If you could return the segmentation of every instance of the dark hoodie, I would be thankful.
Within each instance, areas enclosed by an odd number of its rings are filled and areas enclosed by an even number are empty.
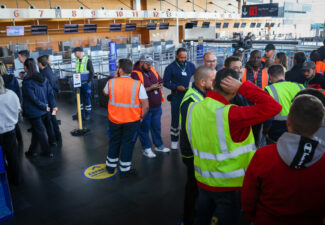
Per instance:
[[[37,72],[38,73],[28,74],[23,81],[22,89],[23,103],[23,114],[28,118],[37,118],[47,113],[47,104],[50,108],[54,108],[56,106],[54,98],[53,90],[50,85],[48,80],[41,74]]]
[[[5,74],[7,75],[2,75],[5,85],[5,88],[9,89],[15,92],[17,95],[21,103],[21,93],[19,85],[16,77],[12,74]]]
[[[325,216],[325,181],[324,177],[325,169],[325,143],[316,138],[311,139],[290,133],[284,133],[279,139],[276,145],[269,145],[259,149],[254,156],[246,172],[242,192],[242,208],[249,220],[253,221],[254,225],[277,224],[275,225],[293,224],[302,225],[311,224],[315,225],[323,223]]]

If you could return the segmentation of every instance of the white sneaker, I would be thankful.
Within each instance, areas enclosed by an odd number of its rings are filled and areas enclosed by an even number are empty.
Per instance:
[[[152,150],[151,148],[148,148],[143,150],[143,155],[149,158],[155,158],[156,156],[156,155]]]
[[[159,147],[155,147],[155,151],[162,152],[166,152],[164,153],[169,152],[170,152],[170,149],[166,147],[163,145]]]
[[[171,142],[171,149],[175,149],[174,150],[178,149],[178,141],[174,142]]]

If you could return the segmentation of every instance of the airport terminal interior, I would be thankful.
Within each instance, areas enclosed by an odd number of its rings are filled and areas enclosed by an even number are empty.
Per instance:
[[[170,151],[162,152],[154,151],[156,157],[152,158],[145,156],[139,137],[135,142],[132,159],[132,173],[123,176],[121,170],[108,173],[107,169],[110,138],[108,112],[108,97],[103,92],[106,83],[117,74],[119,60],[126,58],[135,63],[142,60],[144,55],[148,58],[151,65],[163,80],[167,68],[178,56],[176,51],[181,47],[186,52],[188,61],[198,67],[204,63],[204,54],[210,51],[215,57],[216,71],[223,70],[225,60],[236,52],[240,51],[243,71],[248,64],[252,51],[259,50],[262,57],[269,50],[275,50],[274,59],[276,53],[285,53],[287,71],[296,66],[296,54],[303,51],[307,61],[311,61],[311,55],[324,45],[325,0],[60,0],[0,0],[0,62],[4,64],[8,74],[13,74],[21,89],[23,83],[24,65],[20,59],[21,52],[27,49],[30,58],[34,59],[38,69],[38,58],[46,54],[59,91],[54,94],[58,111],[56,116],[63,140],[50,147],[53,155],[26,155],[32,140],[32,130],[30,120],[25,116],[20,116],[18,122],[22,135],[22,142],[17,142],[17,148],[22,181],[15,185],[7,176],[4,164],[8,164],[5,154],[0,159],[0,225],[125,225],[129,224],[144,225],[189,225],[183,222],[185,188],[188,172],[183,160],[179,145],[173,148],[171,103],[168,98],[173,92],[166,86],[162,88],[163,94],[161,125],[161,136],[163,143]],[[78,114],[77,98],[80,90],[76,73],[81,73],[77,55],[78,49],[92,61],[94,75],[89,90],[91,94],[91,113],[89,117],[72,118]],[[245,225],[251,224],[241,209],[238,224]],[[211,225],[225,224],[218,222],[218,217],[215,213],[211,218]],[[321,78],[325,80],[325,60]],[[325,95],[325,86],[319,86]],[[191,77],[188,87],[195,81]]]

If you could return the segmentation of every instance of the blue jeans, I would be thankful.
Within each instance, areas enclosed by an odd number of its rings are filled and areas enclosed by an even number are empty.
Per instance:
[[[91,104],[91,82],[87,83],[82,83],[81,90],[80,88],[81,104],[80,104],[82,115],[89,116],[90,116],[92,107]],[[85,112],[84,110],[85,108]]]
[[[171,123],[171,131],[170,129],[171,135],[171,141],[173,142],[177,142],[179,139],[179,117],[180,109],[179,111],[180,105],[180,104],[184,95],[177,94],[173,94],[171,102],[171,116],[172,114]]]
[[[197,210],[194,225],[210,225],[212,217],[216,216],[218,220],[218,225],[240,225],[241,204],[240,191],[216,192],[210,192],[203,189],[199,187],[199,197],[197,203]]]
[[[131,167],[132,155],[135,142],[137,137],[137,133],[140,125],[140,121],[122,124],[116,124],[110,121],[109,122],[109,130],[110,134],[109,149],[106,164],[108,171],[112,173],[117,167],[118,161],[120,161],[120,172],[126,172],[130,171]]]
[[[163,144],[161,136],[161,120],[162,110],[161,106],[156,108],[150,108],[147,114],[140,125],[139,136],[142,146],[143,149],[150,148],[152,147],[149,135],[149,129],[151,132],[152,140],[154,145],[157,147],[161,147]]]

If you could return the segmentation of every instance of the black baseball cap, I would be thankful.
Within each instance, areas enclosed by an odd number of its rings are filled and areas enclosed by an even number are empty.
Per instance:
[[[73,51],[74,53],[78,51],[79,52],[83,52],[83,48],[81,47],[77,47],[73,49]]]
[[[265,48],[265,51],[276,50],[275,45],[273,44],[267,44]]]

